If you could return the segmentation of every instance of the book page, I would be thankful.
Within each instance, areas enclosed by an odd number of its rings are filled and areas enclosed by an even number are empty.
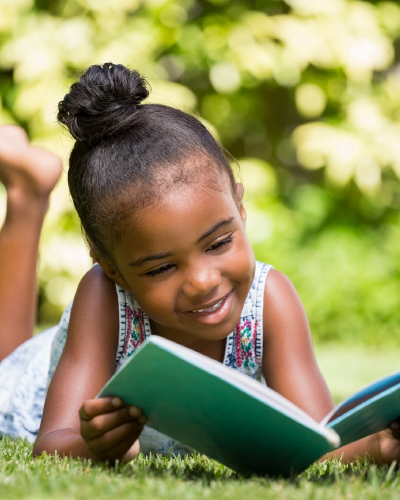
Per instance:
[[[400,371],[375,381],[351,396],[347,398],[338,405],[320,422],[325,425],[337,419],[355,408],[384,391],[400,383]]]

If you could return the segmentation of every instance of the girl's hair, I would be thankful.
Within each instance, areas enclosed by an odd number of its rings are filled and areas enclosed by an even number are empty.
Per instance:
[[[156,104],[140,104],[149,94],[148,82],[136,71],[132,71],[122,65],[107,63],[102,66],[96,65],[90,66],[77,82],[72,85],[69,92],[58,105],[58,121],[67,126],[76,141],[70,155],[68,178],[69,187],[73,202],[81,221],[82,227],[91,248],[99,255],[110,258],[110,251],[123,232],[123,222],[133,210],[151,203],[155,196],[160,197],[165,189],[179,182],[190,182],[194,174],[206,171],[208,176],[210,171],[217,175],[221,173],[228,175],[233,194],[235,181],[232,169],[221,147],[198,119],[175,108]]]

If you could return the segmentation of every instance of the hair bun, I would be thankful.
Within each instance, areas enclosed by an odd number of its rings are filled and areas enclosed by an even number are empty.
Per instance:
[[[146,80],[136,71],[132,71],[120,64],[105,63],[103,66],[97,65],[90,66],[77,82],[72,85],[69,92],[59,104],[57,117],[60,122],[68,127],[71,134],[77,141],[86,142],[90,144],[96,143],[104,138],[112,136],[124,131],[135,123],[135,111],[137,107],[149,94],[149,86]]]

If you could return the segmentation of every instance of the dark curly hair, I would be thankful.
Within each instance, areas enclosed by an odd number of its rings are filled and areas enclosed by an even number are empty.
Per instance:
[[[112,245],[123,235],[123,222],[132,211],[151,202],[154,196],[161,196],[167,183],[189,182],[196,170],[194,164],[191,169],[186,166],[188,158],[199,158],[198,170],[228,175],[233,194],[235,182],[233,171],[224,151],[200,121],[193,116],[174,108],[156,104],[140,104],[149,96],[149,85],[137,71],[132,71],[122,65],[108,64],[90,66],[77,82],[72,85],[69,92],[59,104],[57,120],[67,127],[76,141],[72,150],[69,161],[68,183],[72,199],[81,221],[84,233],[92,250],[100,256],[111,258]]]

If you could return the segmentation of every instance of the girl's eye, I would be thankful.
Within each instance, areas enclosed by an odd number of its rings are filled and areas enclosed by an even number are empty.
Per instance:
[[[228,237],[214,244],[210,247],[209,247],[207,251],[211,251],[219,249],[228,244],[231,243],[233,238],[232,235],[229,235]]]
[[[173,264],[166,264],[152,271],[150,271],[146,273],[145,274],[153,277],[157,275],[162,274],[170,270],[173,266]]]

